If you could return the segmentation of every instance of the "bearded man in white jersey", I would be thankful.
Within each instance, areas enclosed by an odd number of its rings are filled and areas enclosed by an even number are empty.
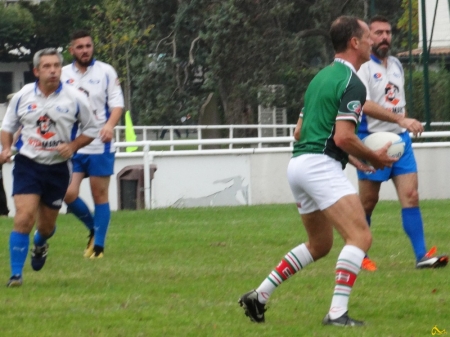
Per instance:
[[[442,267],[446,266],[448,262],[448,255],[435,256],[436,248],[432,248],[427,252],[424,235],[423,225],[419,203],[417,167],[408,130],[416,135],[423,131],[423,126],[416,119],[406,118],[406,105],[404,87],[404,74],[402,66],[398,59],[389,55],[392,36],[391,26],[387,19],[381,16],[376,16],[371,19],[369,24],[371,37],[374,42],[372,49],[371,60],[362,65],[358,72],[359,77],[366,87],[367,91],[367,99],[363,109],[363,117],[358,130],[358,136],[362,139],[374,132],[386,131],[398,134],[405,143],[405,151],[402,157],[390,167],[370,173],[359,170],[358,173],[360,198],[363,205],[367,221],[370,226],[372,213],[378,201],[380,187],[382,182],[392,179],[396,189],[402,209],[401,213],[403,227],[410,240],[415,256],[415,267],[420,269]],[[362,268],[371,271],[376,271],[376,264],[366,256],[363,261]]]
[[[103,257],[107,231],[109,226],[111,215],[109,203],[109,189],[110,177],[113,173],[114,165],[114,155],[113,130],[119,121],[123,112],[124,100],[117,74],[112,66],[94,59],[94,47],[92,38],[87,31],[81,30],[73,33],[69,50],[74,59],[73,63],[64,67],[62,73],[62,81],[76,88],[85,94],[88,98],[94,111],[99,128],[98,137],[87,147],[78,152],[72,159],[73,167],[72,181],[68,189],[64,200],[72,213],[82,221],[89,231],[88,243],[84,253],[84,257],[94,259]],[[92,195],[94,202],[94,210],[93,215],[85,203],[79,196],[80,184],[84,178],[89,178]]]

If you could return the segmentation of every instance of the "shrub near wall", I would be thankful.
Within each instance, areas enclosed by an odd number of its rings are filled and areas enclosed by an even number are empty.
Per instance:
[[[429,90],[430,112],[430,118],[431,122],[446,121],[450,121],[450,72],[442,68],[437,71],[429,71]],[[405,67],[405,84],[407,105],[407,109],[409,116],[424,122],[428,119],[425,112],[424,86],[423,71],[413,71],[413,87],[412,89],[413,95],[412,106],[409,100],[409,73]]]

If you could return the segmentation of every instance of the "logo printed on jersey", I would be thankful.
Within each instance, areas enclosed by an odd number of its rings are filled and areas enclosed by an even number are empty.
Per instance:
[[[36,110],[37,108],[37,104],[35,103],[30,103],[32,104],[28,105],[27,110],[27,112],[32,112]]]
[[[94,79],[90,79],[89,82],[91,84],[99,84],[100,82],[100,80]]]
[[[50,151],[54,151],[56,147],[60,144],[64,143],[63,141],[59,140],[54,140],[42,141],[33,137],[29,137],[31,138],[28,138],[27,143],[38,150]]]
[[[66,107],[57,106],[56,109],[58,112],[63,113],[68,113],[69,111],[70,110]]]
[[[385,101],[395,106],[396,105],[400,102],[400,99],[396,98],[399,93],[399,87],[397,86],[391,82],[390,82],[386,85],[385,90]]]
[[[57,124],[46,114],[42,116],[37,120],[36,125],[38,126],[37,131],[37,132],[41,137],[45,139],[49,139],[53,137],[56,133],[51,131],[54,127]]]
[[[347,109],[348,107],[349,111],[354,112],[357,114],[360,114],[362,110],[362,105],[360,101],[350,101],[347,105]]]
[[[375,73],[373,76],[375,80],[381,80],[382,76],[382,74],[380,73]]]
[[[69,79],[65,82],[68,84],[73,84],[75,80],[73,79]]]

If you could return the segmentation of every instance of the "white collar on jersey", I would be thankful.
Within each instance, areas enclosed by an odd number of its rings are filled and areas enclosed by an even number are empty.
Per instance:
[[[352,71],[356,73],[356,70],[354,66],[349,62],[341,58],[335,58],[334,61],[337,62],[344,64],[349,67]]]

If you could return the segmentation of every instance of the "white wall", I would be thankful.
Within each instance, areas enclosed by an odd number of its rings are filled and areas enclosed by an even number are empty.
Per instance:
[[[151,195],[151,208],[249,205],[293,202],[286,176],[286,168],[291,155],[287,152],[283,153],[202,155],[182,156],[176,155],[154,156],[154,163],[158,166],[152,182]],[[415,153],[418,165],[419,175],[419,191],[421,199],[450,199],[450,179],[448,179],[448,170],[450,166],[450,147],[437,147],[435,148],[415,148]],[[125,166],[142,164],[142,157],[129,158],[118,155],[116,159],[115,170],[116,174]],[[110,202],[112,210],[117,210],[119,203],[116,176],[112,176],[110,188]],[[381,200],[397,200],[396,193],[391,181],[382,185],[380,196]],[[11,188],[11,164],[3,165],[4,184],[9,196]],[[88,184],[86,179],[82,184],[81,195],[88,203],[89,207],[93,206]],[[346,173],[353,184],[357,187],[356,171],[352,166],[348,166]],[[8,203],[14,215],[12,198]],[[66,212],[64,207],[61,212]]]
[[[431,47],[435,48],[438,47],[450,47],[450,21],[449,4],[448,0],[425,0],[426,7],[426,24],[428,48],[430,41],[436,5],[436,1],[438,3],[435,22]],[[423,45],[422,32],[422,19],[421,0],[418,0],[419,4],[419,46],[421,49]]]
[[[29,71],[28,63],[24,62],[20,62],[2,63],[0,61],[0,72],[13,72],[12,83],[12,93],[19,91],[23,87],[24,83],[24,72]],[[0,124],[6,112],[7,104],[6,102],[0,102]]]
[[[20,90],[24,85],[24,73],[30,70],[29,68],[29,64],[25,62],[13,62],[9,63],[0,63],[0,72],[12,72],[13,74],[13,81],[12,86],[13,92],[16,92]]]

